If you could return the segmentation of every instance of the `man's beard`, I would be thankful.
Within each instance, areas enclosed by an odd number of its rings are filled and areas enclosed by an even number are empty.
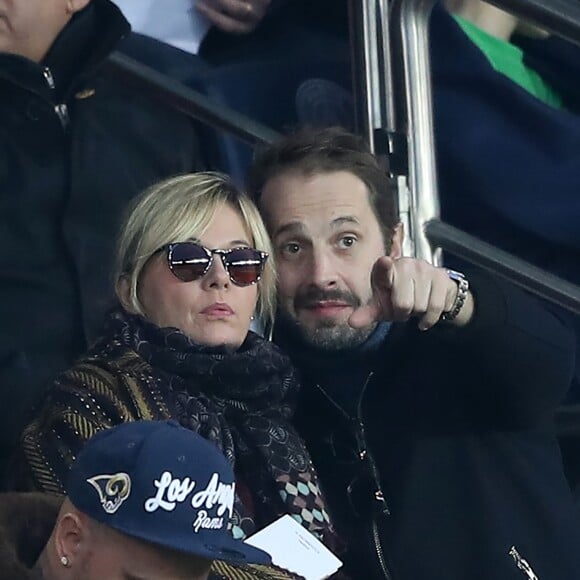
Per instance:
[[[317,322],[315,327],[307,327],[298,320],[296,314],[300,310],[309,307],[320,301],[338,301],[347,304],[355,309],[361,306],[361,300],[353,293],[340,290],[312,290],[295,296],[292,313],[281,308],[280,316],[284,324],[293,328],[307,345],[325,351],[337,351],[354,348],[365,342],[377,325],[361,328],[353,328],[345,321],[337,321],[330,319],[322,319]]]

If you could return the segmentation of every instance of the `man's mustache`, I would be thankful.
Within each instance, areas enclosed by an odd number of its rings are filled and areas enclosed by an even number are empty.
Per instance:
[[[313,308],[317,303],[325,301],[335,301],[344,303],[354,308],[357,308],[361,306],[361,300],[353,293],[342,290],[329,290],[311,289],[296,296],[294,302],[295,307],[297,310],[303,308]]]

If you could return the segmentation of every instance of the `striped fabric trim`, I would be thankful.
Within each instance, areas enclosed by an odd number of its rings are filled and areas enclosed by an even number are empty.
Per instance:
[[[222,561],[214,561],[211,569],[210,580],[304,580],[303,577],[284,570],[275,566],[251,565],[245,565],[235,566]]]

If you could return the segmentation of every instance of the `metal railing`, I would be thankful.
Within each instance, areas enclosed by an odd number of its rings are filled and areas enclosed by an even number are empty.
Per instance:
[[[264,144],[271,143],[279,138],[280,134],[266,126],[221,104],[217,104],[202,93],[186,86],[181,83],[126,55],[116,52],[110,58],[107,65],[109,73],[122,79],[123,83],[130,85],[189,117],[218,130],[224,131],[250,145]]]
[[[439,220],[433,220],[424,225],[425,232],[430,242],[469,262],[491,271],[503,277],[533,293],[576,314],[580,314],[580,291],[579,287],[542,269],[532,265],[516,257]]]

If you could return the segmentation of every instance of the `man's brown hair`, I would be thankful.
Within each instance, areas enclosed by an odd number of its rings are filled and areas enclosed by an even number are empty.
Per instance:
[[[257,151],[255,159],[249,172],[246,185],[248,191],[259,207],[261,194],[265,185],[270,179],[287,172],[297,172],[307,176],[342,171],[351,173],[360,179],[367,187],[371,206],[380,226],[387,252],[389,250],[395,227],[399,222],[393,189],[387,174],[362,138],[339,128],[314,129],[305,128],[283,138],[278,142]]]

